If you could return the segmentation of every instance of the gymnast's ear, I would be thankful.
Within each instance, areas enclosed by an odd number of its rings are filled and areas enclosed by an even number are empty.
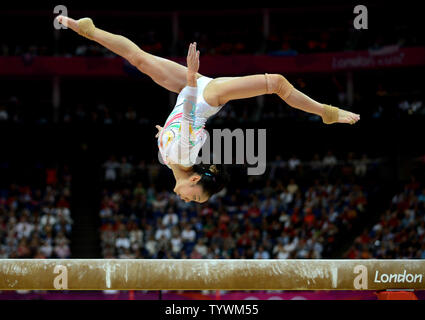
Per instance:
[[[189,177],[189,181],[195,184],[199,182],[198,181],[202,180],[201,179],[201,176],[197,173],[195,173]]]

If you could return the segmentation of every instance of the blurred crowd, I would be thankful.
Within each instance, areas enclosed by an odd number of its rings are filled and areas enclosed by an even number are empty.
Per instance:
[[[68,102],[57,110],[45,99],[27,101],[20,96],[0,96],[0,123],[29,124],[50,124],[55,123],[63,125],[99,125],[103,126],[116,125],[133,125],[156,124],[165,116],[158,114],[164,110],[171,110],[172,106],[167,100],[156,110],[147,110],[140,107],[137,102],[140,98],[134,97],[133,102],[93,101],[86,99],[75,102]],[[344,80],[333,77],[324,77],[320,81],[308,78],[288,76],[296,88],[309,95],[317,101],[324,102],[362,114],[362,120],[374,121],[379,119],[394,120],[407,119],[412,120],[416,118],[425,116],[424,98],[423,93],[413,95],[409,92],[418,88],[410,87],[408,91],[386,89],[382,83],[368,83],[366,79],[359,79],[359,83],[370,88],[376,87],[376,90],[363,90],[359,88],[361,95],[355,92],[355,98],[351,108],[347,97]],[[267,95],[257,98],[230,101],[222,109],[210,122],[218,124],[231,122],[245,124],[250,122],[273,121],[322,122],[319,116],[303,112],[290,107],[275,95]],[[389,75],[388,81],[401,81]]]
[[[360,41],[351,34],[332,35],[331,32],[326,31],[304,34],[294,33],[273,33],[265,38],[257,35],[252,38],[241,30],[231,36],[224,34],[219,38],[215,34],[196,31],[179,40],[177,45],[173,46],[172,41],[162,38],[157,31],[146,32],[140,36],[139,47],[146,52],[162,56],[186,56],[186,44],[190,41],[197,41],[202,56],[219,55],[254,54],[265,54],[275,56],[294,56],[300,54],[352,50],[377,50],[392,45],[408,46],[421,44],[416,39],[406,42],[404,37],[389,40],[379,36],[366,40]],[[24,56],[31,57],[40,56],[59,55],[46,45],[14,45],[1,44],[0,56]],[[99,44],[85,42],[59,54],[65,56],[116,57],[114,53]],[[131,40],[138,41],[127,35]],[[128,30],[124,34],[129,34]]]
[[[272,163],[266,178],[234,190],[230,187],[215,195],[205,204],[185,203],[169,190],[155,187],[155,178],[162,177],[160,170],[170,170],[163,166],[134,161],[123,156],[119,161],[113,156],[104,163],[104,186],[100,211],[102,251],[105,258],[248,258],[260,259],[327,258],[336,245],[337,237],[350,230],[357,217],[366,211],[368,200],[367,185],[359,183],[373,165],[373,161],[365,156],[355,160],[352,154],[338,160],[330,151],[321,157],[317,154],[311,160],[303,161],[294,156],[285,160],[279,157]],[[334,177],[333,181],[328,180],[329,175]]]
[[[187,52],[187,43],[196,41],[202,56],[212,55],[263,54],[283,56],[293,56],[298,54],[309,53],[354,50],[377,50],[389,45],[410,46],[424,45],[420,31],[408,26],[406,22],[387,27],[392,29],[383,31],[375,29],[362,33],[354,29],[351,16],[345,20],[336,20],[332,25],[328,25],[322,20],[319,24],[308,25],[309,17],[301,14],[298,19],[286,14],[281,14],[274,17],[269,32],[265,34],[261,14],[249,18],[254,22],[249,25],[245,24],[247,18],[243,15],[233,15],[231,20],[225,16],[217,16],[208,24],[211,17],[184,17],[180,19],[196,19],[197,23],[188,27],[185,23],[181,24],[174,40],[170,35],[170,27],[171,17],[165,18],[157,17],[164,23],[157,25],[152,24],[141,25],[135,30],[129,19],[120,22],[120,27],[109,21],[101,22],[101,27],[108,31],[126,36],[137,44],[141,49],[153,54],[163,56],[185,56]],[[51,55],[70,56],[95,56],[112,57],[116,54],[95,43],[83,40],[75,35],[70,36],[70,31],[61,30],[52,38],[38,39],[32,42],[22,39],[20,43],[15,40],[0,43],[0,56],[47,56]],[[293,19],[299,24],[301,19],[305,22],[300,25],[280,25],[283,21]],[[66,37],[67,43],[62,43],[61,37]],[[216,19],[221,19],[221,24],[217,26]],[[146,21],[151,21],[155,17],[148,17]]]
[[[14,184],[0,188],[0,258],[71,258],[70,239],[73,222],[70,209],[71,201],[71,176],[66,166],[60,170],[56,168],[47,168],[45,174],[45,181],[41,182],[34,186],[19,184]]]
[[[263,26],[263,14],[262,10],[248,15],[242,11],[228,14],[218,12],[193,14],[181,13],[179,28],[171,32],[172,15],[144,15],[143,19],[131,15],[126,18],[100,15],[94,19],[106,30],[126,36],[147,52],[164,57],[186,56],[188,42],[196,41],[202,56],[244,54],[255,55],[288,56],[306,53],[339,52],[354,50],[368,50],[375,53],[387,49],[425,45],[421,30],[411,25],[411,19],[399,19],[398,23],[384,28],[369,28],[367,32],[354,29],[352,11],[347,16],[334,14],[339,11],[320,12],[333,19],[322,19],[311,8],[307,10],[295,10],[292,14],[278,10],[270,13],[270,29]],[[161,103],[164,107],[149,113],[139,105],[141,91],[146,103],[158,103],[151,86],[142,85],[134,90],[126,90],[141,79],[132,78],[132,84],[123,81],[119,85],[111,79],[102,83],[102,79],[92,83],[96,90],[102,90],[102,96],[93,101],[93,92],[84,89],[80,79],[65,79],[60,83],[61,99],[59,108],[53,108],[51,82],[34,81],[27,85],[19,81],[4,81],[6,95],[0,93],[0,123],[39,123],[121,125],[151,123],[159,111],[171,108],[172,104],[167,98]],[[421,74],[422,68],[418,68],[415,72],[406,67],[383,69],[378,72],[357,70],[351,75],[352,83],[348,80],[349,75],[345,73],[293,74],[284,75],[298,89],[317,101],[337,106],[361,114],[364,120],[382,119],[395,120],[405,117],[413,118],[425,115],[423,88],[415,75]],[[38,17],[28,17],[32,22],[34,30],[27,30],[47,37],[42,40],[38,37],[25,36],[26,41],[33,39],[43,43],[21,44],[15,40],[25,38],[16,37],[0,40],[0,56],[22,56],[30,61],[32,57],[40,55],[53,56],[98,56],[115,57],[114,53],[93,42],[83,39],[69,30],[57,30],[48,37]],[[283,119],[307,121],[321,121],[318,116],[307,114],[289,107],[274,95],[267,95],[262,97],[229,102],[216,117],[214,121],[269,121],[275,119]],[[115,99],[121,89],[125,91],[121,100]],[[82,88],[78,95],[74,95],[76,86]],[[197,19],[195,25],[186,22]],[[346,8],[337,10],[347,13]],[[220,24],[215,23],[220,18]]]
[[[345,255],[347,258],[356,259],[368,259],[372,258],[383,259],[425,259],[425,186],[416,180],[415,176],[412,176],[411,181],[405,185],[402,191],[394,195],[387,209],[380,216],[379,221],[356,238],[354,243]]]
[[[379,165],[380,160],[352,153],[336,155],[331,151],[302,159],[294,155],[285,158],[278,156],[268,164],[264,177],[248,177],[250,182],[236,188],[231,184],[204,204],[182,202],[170,189],[173,181],[166,167],[154,162],[148,163],[131,156],[111,157],[103,164],[102,191],[99,215],[100,221],[100,240],[103,258],[135,258],[286,259],[312,259],[329,258],[339,248],[358,220],[367,213],[371,185],[368,179]],[[13,184],[0,187],[0,258],[71,258],[70,241],[73,222],[70,211],[71,203],[71,178],[69,167],[60,168],[46,168],[43,182],[36,185]],[[388,207],[372,225],[356,236],[354,242],[342,257],[353,259],[425,259],[425,185],[413,174],[411,179],[390,201]]]

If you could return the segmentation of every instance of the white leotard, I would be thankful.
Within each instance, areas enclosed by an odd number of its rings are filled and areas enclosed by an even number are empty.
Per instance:
[[[179,93],[175,107],[168,117],[158,138],[158,147],[163,161],[168,167],[170,163],[179,164],[186,167],[194,166],[200,150],[207,138],[207,131],[204,129],[206,121],[220,110],[223,106],[214,107],[210,106],[205,100],[203,96],[203,92],[206,86],[213,78],[201,77],[197,81],[197,87],[191,87],[187,86]]]

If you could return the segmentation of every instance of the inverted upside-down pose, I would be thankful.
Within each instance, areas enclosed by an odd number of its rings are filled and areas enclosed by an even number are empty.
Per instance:
[[[284,76],[277,74],[262,74],[239,77],[223,77],[212,79],[198,73],[199,65],[199,53],[196,49],[196,43],[190,44],[187,59],[187,67],[166,59],[152,55],[142,50],[135,44],[125,37],[107,32],[96,27],[90,17],[77,20],[62,16],[57,16],[58,21],[83,36],[97,42],[110,50],[126,59],[139,70],[153,79],[156,83],[169,90],[179,94],[176,105],[166,121],[163,127],[157,126],[158,131],[158,146],[163,160],[172,171],[176,180],[174,191],[185,201],[205,202],[213,194],[218,192],[224,187],[225,173],[219,165],[212,165],[194,164],[199,152],[206,139],[206,133],[204,126],[209,117],[217,113],[228,101],[253,97],[268,94],[276,94],[290,106],[322,117],[324,123],[329,124],[338,122],[354,124],[360,119],[359,115],[325,104],[318,103],[293,87]]]

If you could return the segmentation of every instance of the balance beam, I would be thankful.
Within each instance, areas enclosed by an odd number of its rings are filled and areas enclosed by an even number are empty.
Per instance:
[[[0,259],[0,290],[374,290],[397,289],[425,289],[425,260],[248,260],[228,259],[222,260],[180,259],[17,259]]]

